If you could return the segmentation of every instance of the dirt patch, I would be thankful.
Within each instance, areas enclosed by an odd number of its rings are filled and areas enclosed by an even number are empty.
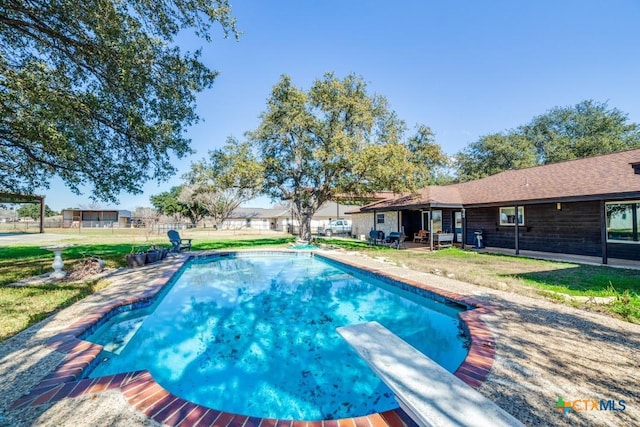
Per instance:
[[[62,281],[68,282],[90,280],[105,270],[105,262],[98,258],[88,258],[88,259],[75,263],[67,275]]]

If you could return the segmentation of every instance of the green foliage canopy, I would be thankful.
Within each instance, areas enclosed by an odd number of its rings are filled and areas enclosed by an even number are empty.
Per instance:
[[[629,123],[627,115],[617,109],[608,107],[607,103],[601,103],[591,100],[586,100],[574,106],[553,108],[546,113],[534,118],[530,123],[504,133],[487,135],[472,143],[456,155],[458,180],[465,181],[480,178],[511,169],[516,169],[603,154],[640,147],[640,124]]]
[[[519,169],[537,165],[537,157],[534,145],[520,133],[514,131],[504,134],[492,134],[481,137],[478,141],[472,143],[456,155],[457,165],[457,175],[460,180],[465,181],[477,179],[511,169]]]
[[[434,142],[431,131],[426,126],[420,126],[416,136],[404,142],[405,125],[389,107],[387,100],[381,96],[368,94],[365,82],[359,77],[350,74],[341,80],[331,73],[326,73],[323,78],[315,81],[307,92],[295,87],[288,76],[284,75],[274,87],[265,112],[261,116],[261,122],[256,130],[248,133],[248,139],[256,145],[265,170],[264,192],[274,199],[291,202],[301,225],[300,237],[310,239],[310,219],[323,203],[340,194],[365,194],[384,189],[399,192],[422,187],[432,178],[435,168],[446,163],[446,157]]]
[[[601,103],[591,100],[586,100],[576,105],[568,107],[556,107],[550,110],[545,114],[534,118],[531,123],[522,127],[519,132],[534,145],[540,164],[545,164],[620,151],[640,147],[640,125],[629,122],[626,114],[615,108],[608,107],[607,103]]]
[[[180,221],[182,216],[188,218],[192,225],[196,225],[206,214],[206,210],[192,197],[191,190],[188,186],[183,185],[173,187],[168,191],[150,197],[151,204],[161,213],[168,216],[173,216],[176,222]]]
[[[75,194],[85,185],[92,186],[92,198],[115,202],[118,192],[141,193],[140,184],[151,179],[163,180],[175,172],[170,155],[182,157],[190,153],[189,140],[184,137],[184,129],[199,120],[194,108],[196,93],[211,86],[216,75],[199,60],[200,52],[184,52],[171,44],[181,30],[192,29],[197,36],[209,40],[215,24],[219,24],[225,35],[237,33],[227,0],[85,0],[21,1],[11,0],[0,3],[0,187],[12,192],[30,193],[38,187],[47,186],[51,178],[57,174]]]
[[[153,207],[163,214],[168,216],[175,215],[184,215],[186,208],[179,202],[178,198],[181,190],[181,186],[174,186],[168,191],[155,195],[150,196],[150,201]]]
[[[262,189],[263,177],[263,168],[255,156],[250,144],[246,142],[240,142],[234,138],[230,137],[222,148],[210,151],[208,157],[192,164],[191,169],[184,177],[187,182],[186,190],[190,193],[188,199],[193,205],[197,206],[213,219],[215,226],[223,223],[240,204],[257,196]],[[186,203],[184,189],[180,199],[180,203]]]

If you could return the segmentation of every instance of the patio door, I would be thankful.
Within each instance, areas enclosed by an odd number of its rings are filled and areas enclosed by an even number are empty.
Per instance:
[[[461,242],[462,240],[462,212],[458,211],[454,212],[454,229],[456,242]]]
[[[422,214],[423,230],[430,230],[431,226],[431,219],[429,214],[431,213],[433,221],[433,228],[432,232],[437,233],[442,231],[442,210],[434,210],[432,211],[423,211]]]
[[[426,230],[430,229],[429,228],[430,221],[429,218],[429,211],[422,211],[421,214],[421,229]]]

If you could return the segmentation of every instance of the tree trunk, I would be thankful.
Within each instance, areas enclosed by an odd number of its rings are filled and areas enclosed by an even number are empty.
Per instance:
[[[294,197],[293,201],[294,213],[299,222],[299,231],[298,235],[301,240],[309,242],[311,241],[312,235],[311,222],[314,215],[322,204],[324,200],[315,195],[304,194],[302,197]]]
[[[307,211],[300,214],[300,226],[299,235],[300,239],[307,242],[311,241],[311,224],[312,214]]]

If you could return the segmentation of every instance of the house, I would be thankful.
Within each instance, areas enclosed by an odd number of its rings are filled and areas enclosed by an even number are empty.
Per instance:
[[[287,215],[287,210],[283,208],[274,208],[270,209],[264,208],[238,207],[231,214],[221,225],[221,229],[244,229],[271,230],[283,230],[279,224],[280,218]]]
[[[601,257],[604,264],[608,258],[640,260],[640,148],[621,152],[517,170],[509,170],[478,180],[444,186],[430,186],[413,194],[407,194],[369,204],[351,213],[354,227],[370,230],[399,231],[402,226],[408,236],[423,228],[433,233],[444,231],[454,232],[454,240],[462,245],[477,244],[476,235],[481,234],[485,246],[513,249],[516,254],[521,250],[541,251]]]
[[[299,224],[292,214],[291,209],[286,207],[274,208],[269,209],[263,208],[257,208],[239,207],[234,210],[229,218],[223,222],[221,229],[239,229],[246,228],[264,230],[284,231],[294,233],[298,228]],[[324,228],[332,219],[345,218],[346,212],[354,207],[350,205],[340,204],[331,201],[323,204],[317,212],[313,215],[311,222],[311,228],[313,232]]]
[[[107,209],[85,209],[75,208],[73,209],[63,209],[61,213],[62,215],[62,228],[104,228],[131,227],[131,212],[127,210]]]

